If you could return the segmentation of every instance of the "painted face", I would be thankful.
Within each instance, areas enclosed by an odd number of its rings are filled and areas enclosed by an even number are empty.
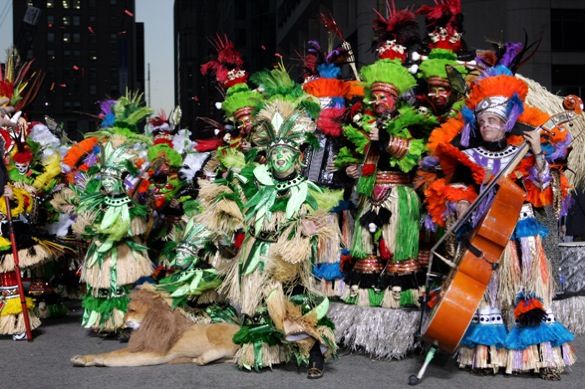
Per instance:
[[[122,192],[122,185],[121,181],[113,177],[109,176],[102,177],[102,186],[104,190],[107,194],[118,194]]]
[[[289,147],[280,145],[274,147],[270,150],[269,159],[269,166],[275,177],[281,179],[285,178],[289,176],[296,170],[299,153]]]
[[[29,169],[30,163],[26,162],[24,163],[20,163],[16,162],[15,165],[15,167],[19,173],[19,174],[23,175],[27,173]]]
[[[435,109],[440,110],[446,108],[451,102],[452,91],[451,88],[443,86],[435,86],[429,85],[429,90],[428,94],[427,94],[432,105]]]
[[[252,129],[253,125],[251,115],[246,115],[239,119],[238,120],[238,128],[240,131],[240,133],[245,135],[250,133]]]
[[[396,101],[398,97],[387,91],[377,90],[372,92],[372,103],[374,106],[374,111],[379,115],[391,113],[395,112],[396,106]]]
[[[477,119],[480,132],[483,140],[487,142],[495,142],[499,141],[503,139],[505,135],[505,122],[501,117],[490,112],[484,112],[479,114]]]

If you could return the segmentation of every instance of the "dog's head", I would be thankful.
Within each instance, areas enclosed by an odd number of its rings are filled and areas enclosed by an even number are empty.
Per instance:
[[[148,304],[148,300],[144,299],[138,299],[134,298],[128,303],[127,311],[125,317],[125,322],[126,326],[135,330],[138,329],[143,322],[148,312],[151,308],[152,304]]]

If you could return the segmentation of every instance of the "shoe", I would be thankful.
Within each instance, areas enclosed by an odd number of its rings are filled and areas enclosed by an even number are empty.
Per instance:
[[[19,341],[26,340],[26,333],[24,332],[22,333],[17,333],[12,335],[12,339],[15,341]]]
[[[320,343],[315,341],[315,344],[310,351],[309,362],[309,367],[307,373],[307,379],[318,379],[324,376],[324,367],[325,359],[320,349]]]

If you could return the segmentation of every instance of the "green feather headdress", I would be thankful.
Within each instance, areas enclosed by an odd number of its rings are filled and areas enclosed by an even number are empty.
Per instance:
[[[416,80],[402,64],[399,60],[380,59],[373,63],[373,64],[362,67],[361,72],[362,79],[368,88],[374,83],[378,82],[383,83],[390,84],[397,88],[400,94],[402,94],[416,85]]]
[[[417,75],[420,78],[427,79],[431,77],[438,77],[444,79],[448,79],[447,73],[444,65],[449,65],[455,68],[460,74],[466,74],[467,70],[464,66],[458,63],[456,54],[449,50],[441,49],[433,49],[430,53],[427,59],[421,62]]]
[[[285,100],[290,101],[294,105],[304,110],[313,118],[317,117],[320,110],[320,106],[318,101],[315,97],[308,94],[303,90],[301,85],[292,80],[283,63],[279,63],[274,69],[261,71],[253,74],[250,79],[253,83],[257,84],[266,100],[266,105],[275,100]]]
[[[118,179],[121,179],[122,173],[129,170],[129,162],[134,158],[134,154],[131,153],[129,147],[125,145],[119,145],[115,147],[110,141],[103,147],[102,158],[102,165],[101,172],[102,178],[107,176]]]
[[[222,108],[228,118],[232,118],[235,112],[240,108],[249,107],[256,109],[259,107],[262,101],[262,95],[256,91],[249,89],[248,85],[241,83],[229,88],[226,93],[226,98],[222,104]]]
[[[148,159],[151,163],[158,159],[163,159],[167,161],[171,167],[182,167],[182,158],[180,154],[175,150],[166,144],[158,144],[148,148]]]
[[[315,124],[308,115],[305,110],[297,108],[292,102],[280,99],[269,103],[256,115],[256,124],[255,129],[252,134],[252,141],[260,147],[269,148],[279,145],[285,145],[297,150],[302,144],[307,142],[309,134],[315,131]]]
[[[137,92],[139,91],[133,92],[127,90],[124,96],[121,96],[116,102],[113,107],[113,111],[116,119],[115,126],[117,127],[128,128],[132,130],[136,130],[137,124],[154,112],[151,108],[144,106],[143,97],[143,93]]]

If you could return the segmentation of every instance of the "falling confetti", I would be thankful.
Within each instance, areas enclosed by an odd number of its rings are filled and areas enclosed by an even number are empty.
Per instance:
[[[92,26],[88,26],[87,28],[88,30],[91,34],[95,34],[94,30]]]
[[[124,13],[130,17],[133,17],[134,15],[130,10],[126,9],[125,8]]]

